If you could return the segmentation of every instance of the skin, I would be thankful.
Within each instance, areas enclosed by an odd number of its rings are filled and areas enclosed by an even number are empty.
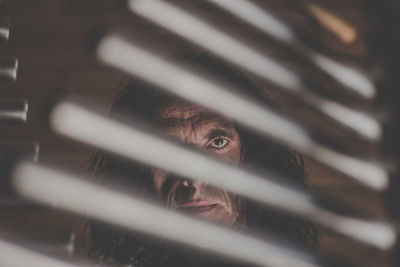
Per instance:
[[[230,164],[237,166],[241,164],[242,160],[242,147],[239,136],[232,121],[223,118],[198,107],[182,104],[175,104],[159,110],[158,122],[168,135],[174,137],[192,147],[205,151],[211,155]],[[159,197],[170,207],[184,212],[191,213],[206,219],[212,221],[237,229],[246,229],[245,206],[243,199],[222,189],[213,187],[205,183],[173,175],[158,169],[153,169],[152,172],[154,187]]]

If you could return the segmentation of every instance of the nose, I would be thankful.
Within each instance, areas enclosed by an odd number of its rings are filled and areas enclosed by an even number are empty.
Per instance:
[[[199,181],[186,179],[187,178],[183,178],[180,185],[177,189],[176,194],[177,201],[183,203],[189,201],[194,200],[200,196],[201,189],[204,185],[204,183]]]
[[[188,187],[192,186],[191,182],[190,182],[187,180],[183,180],[182,183],[183,186]]]
[[[183,179],[182,182],[182,186],[189,188],[191,188],[195,190],[198,190],[206,183],[195,180]]]

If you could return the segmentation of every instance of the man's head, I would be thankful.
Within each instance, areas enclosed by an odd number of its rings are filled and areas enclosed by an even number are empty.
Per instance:
[[[189,102],[168,94],[157,88],[139,80],[129,79],[115,97],[112,108],[112,114],[127,114],[131,117],[138,118],[157,128],[171,138],[229,164],[256,169],[258,171],[273,171],[288,177],[293,182],[304,186],[304,170],[301,157],[287,148],[266,139],[242,127],[230,119],[221,116]],[[291,218],[253,202],[212,186],[146,166],[128,162],[109,154],[98,152],[94,158],[92,166],[99,173],[109,172],[116,176],[120,177],[121,183],[128,183],[149,195],[154,196],[169,207],[193,214],[236,229],[274,232],[304,244],[315,245],[317,240],[315,227],[308,222]],[[129,263],[134,258],[140,262],[165,256],[164,247],[157,249],[148,249],[151,245],[144,245],[143,240],[130,236],[110,227],[97,223],[92,223],[92,233],[93,247],[91,251],[94,258],[111,259],[120,263]],[[205,56],[188,57],[189,63],[196,65],[230,85],[245,96],[260,102],[268,102],[253,83],[239,72]]]
[[[242,146],[239,135],[233,122],[199,107],[182,102],[162,107],[158,111],[156,122],[166,134],[195,149],[201,150],[219,159],[236,166],[242,164]],[[178,177],[172,174],[156,169],[152,169],[152,177],[155,190],[158,195],[169,207],[183,212],[195,214],[207,219],[218,222],[225,225],[237,228],[244,228],[246,224],[244,200],[222,189],[216,188],[201,182],[183,177]]]

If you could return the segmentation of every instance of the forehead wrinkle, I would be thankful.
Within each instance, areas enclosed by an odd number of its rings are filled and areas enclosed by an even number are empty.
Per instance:
[[[210,137],[216,133],[223,133],[219,135],[233,136],[234,134],[233,129],[234,131],[234,126],[232,122],[229,122],[221,118],[217,118],[213,117],[205,118],[201,116],[194,116],[190,118],[183,119],[179,118],[167,118],[159,120],[159,125],[163,128],[169,130],[177,129],[181,127],[186,128],[185,132],[191,130],[193,134],[194,134],[205,125],[207,125],[207,131],[203,136]]]
[[[229,129],[233,128],[233,122],[226,119],[211,112],[198,107],[172,106],[160,110],[157,120],[158,125],[164,128],[171,128],[183,126],[191,126],[192,130],[195,130],[195,128],[205,124],[210,123],[217,125],[221,128]]]

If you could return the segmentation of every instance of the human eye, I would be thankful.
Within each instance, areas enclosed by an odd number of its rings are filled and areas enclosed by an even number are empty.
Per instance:
[[[223,148],[227,145],[229,141],[226,139],[220,137],[218,138],[213,139],[210,145],[211,147],[219,149]]]

